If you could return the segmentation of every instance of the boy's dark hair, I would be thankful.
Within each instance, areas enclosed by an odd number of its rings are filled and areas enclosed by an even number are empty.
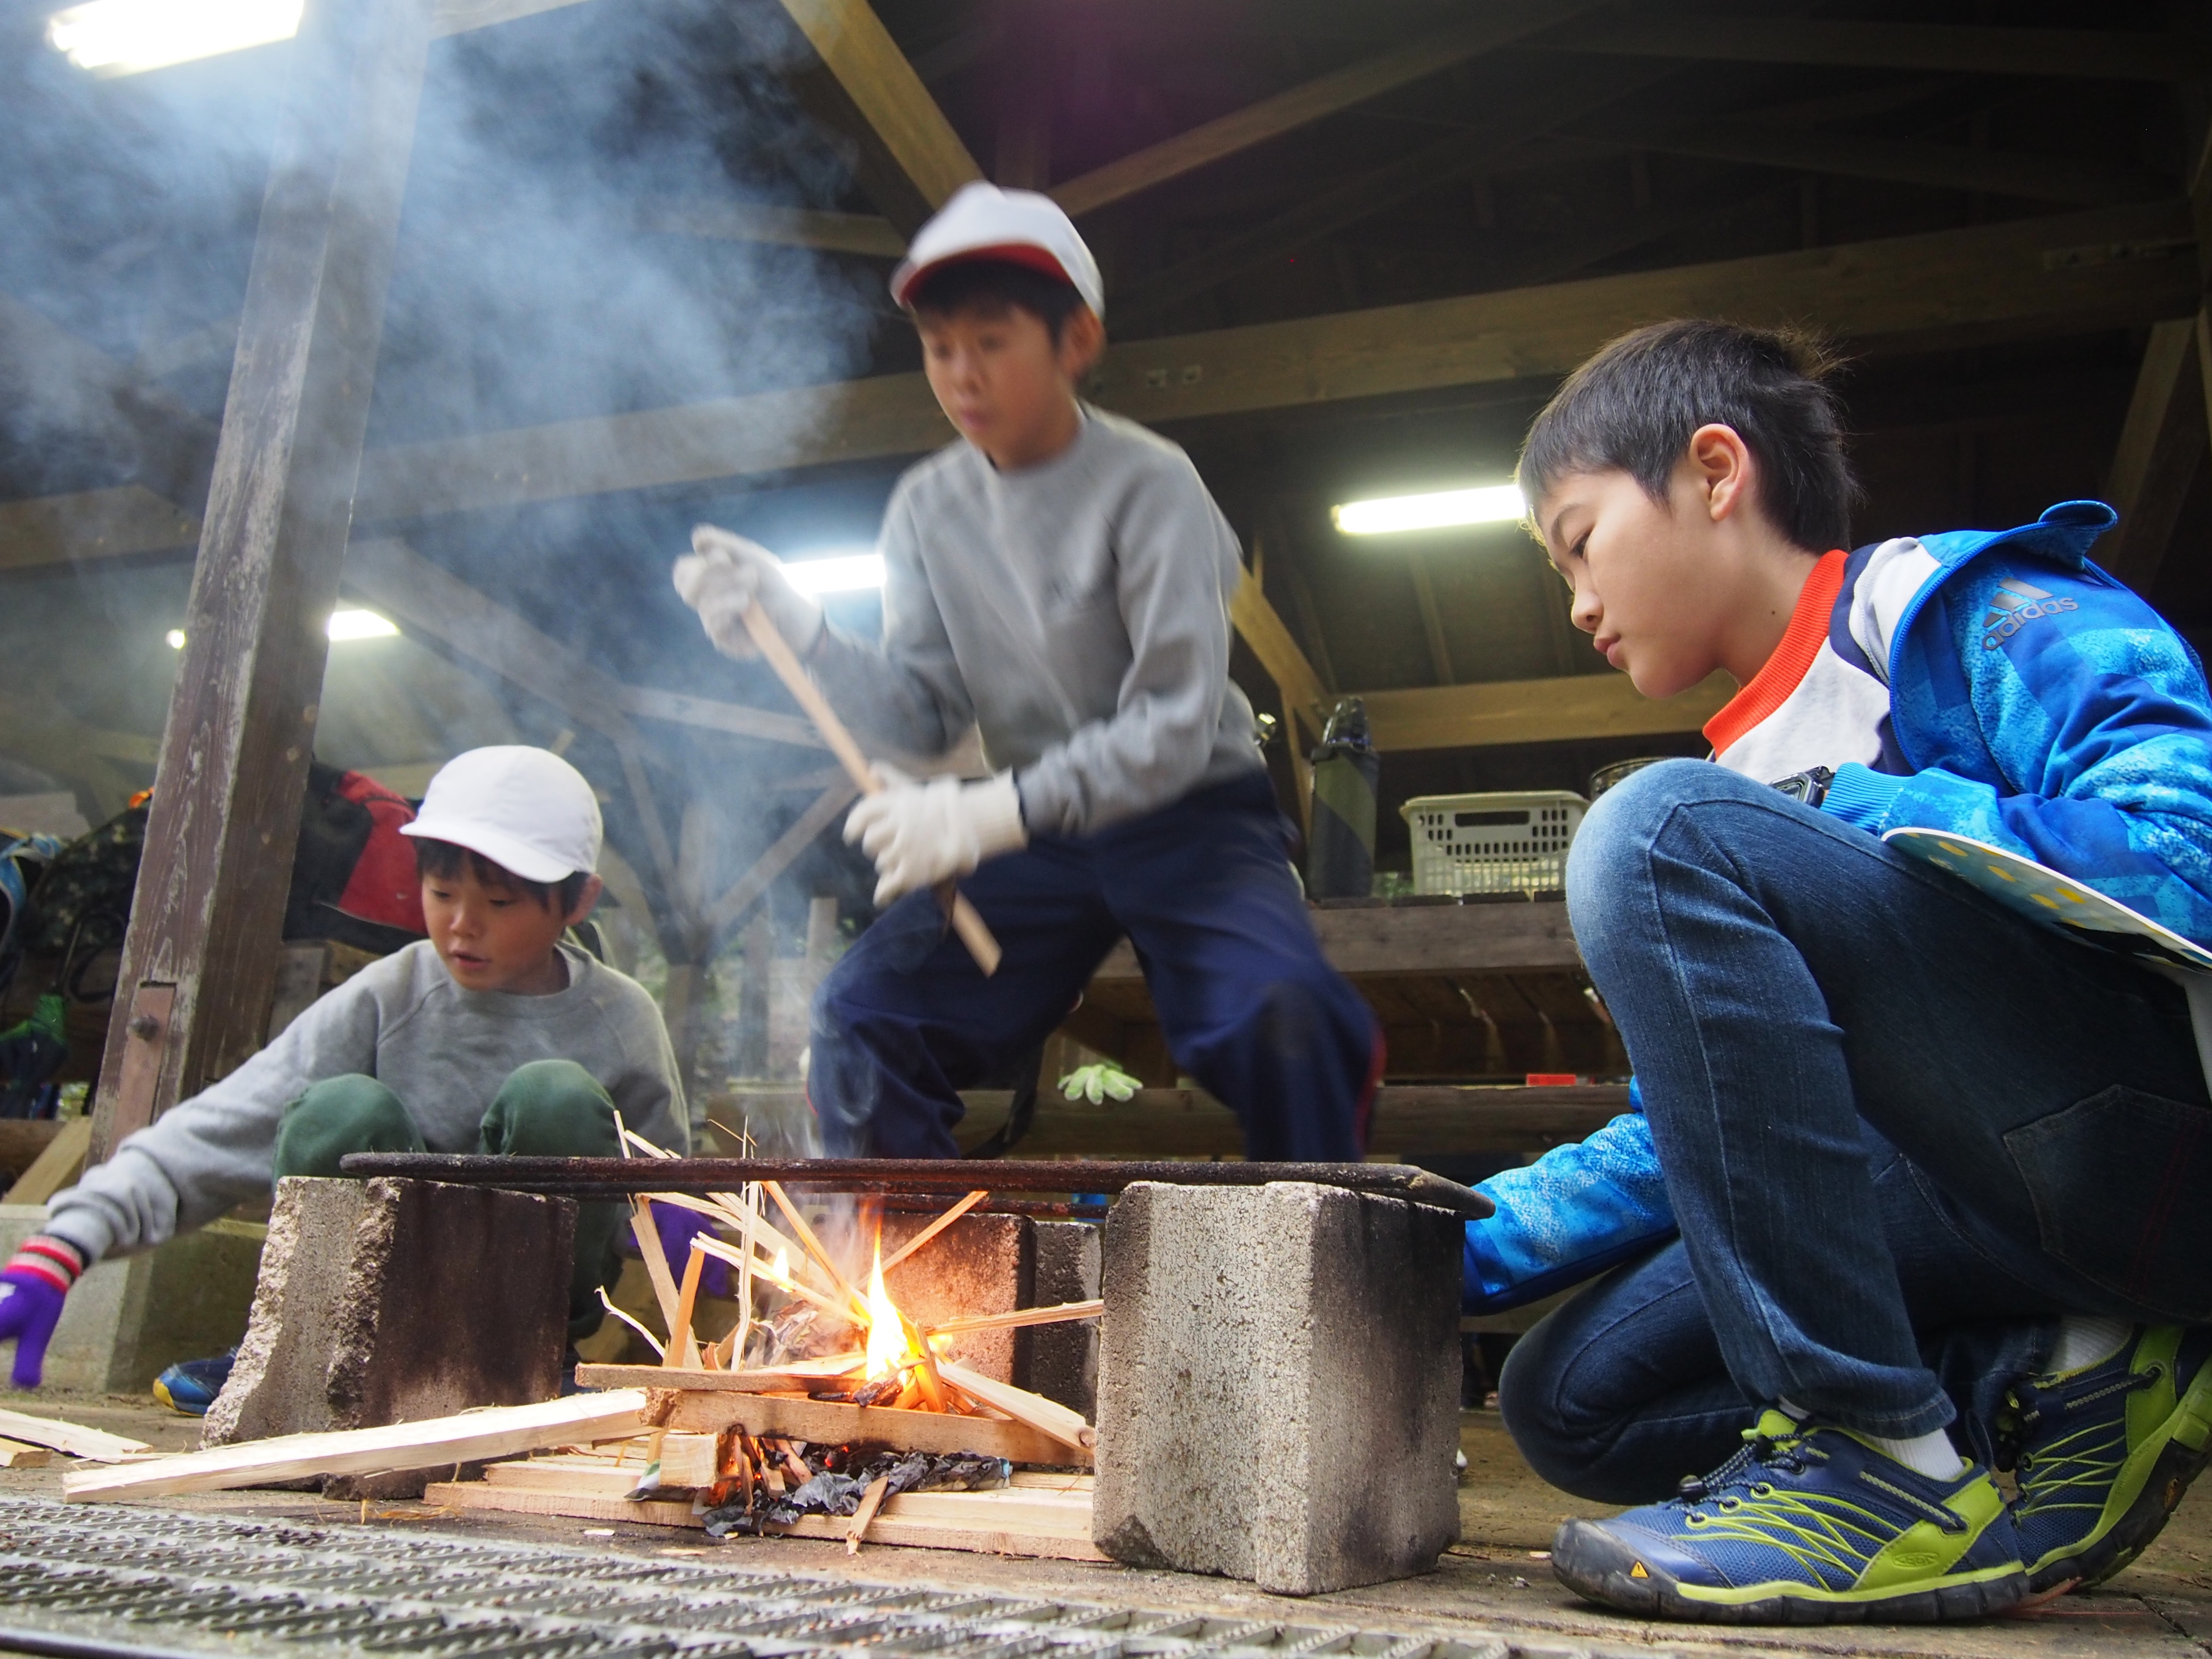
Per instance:
[[[908,296],[908,307],[918,319],[929,315],[949,316],[971,307],[994,313],[1007,308],[1026,311],[1044,323],[1054,347],[1059,345],[1066,320],[1085,302],[1074,287],[1064,280],[1013,260],[990,258],[953,260],[929,272],[919,281]]]
[[[520,876],[476,851],[450,842],[423,837],[414,837],[418,877],[448,879],[457,877],[464,866],[483,885],[507,887],[528,895],[543,908],[557,907],[558,913],[565,916],[576,906],[592,872],[574,872],[555,883],[532,881]]]
[[[1818,552],[1848,545],[1850,511],[1862,493],[1847,459],[1841,402],[1826,382],[1838,362],[1817,339],[1796,332],[1693,319],[1652,325],[1613,339],[1571,375],[1531,424],[1516,478],[1532,509],[1559,479],[1569,472],[1617,469],[1631,474],[1652,500],[1665,503],[1672,475],[1696,429],[1707,423],[1726,423],[1741,436],[1760,465],[1759,507],[1793,544]]]

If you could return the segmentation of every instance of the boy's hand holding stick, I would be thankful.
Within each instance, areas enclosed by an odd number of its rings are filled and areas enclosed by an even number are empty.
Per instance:
[[[884,784],[827,701],[799,662],[763,605],[757,601],[745,605],[742,616],[754,644],[813,722],[854,782],[866,795],[882,792]],[[1002,956],[1001,949],[978,912],[949,880],[939,884],[936,894],[950,916],[952,927],[986,977],[994,973]]]

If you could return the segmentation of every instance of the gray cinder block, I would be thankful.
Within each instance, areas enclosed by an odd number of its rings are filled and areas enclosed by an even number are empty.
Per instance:
[[[248,1328],[229,1380],[206,1416],[202,1443],[210,1446],[289,1433],[371,1426],[442,1416],[481,1406],[528,1403],[556,1397],[560,1386],[576,1206],[569,1200],[412,1181],[288,1178],[279,1183]]]
[[[1097,1410],[1098,1323],[1087,1320],[1028,1328],[1017,1333],[1015,1381],[1093,1419]],[[1031,1222],[1035,1238],[1035,1303],[1041,1307],[1098,1297],[1102,1268],[1102,1228],[1095,1222],[1038,1221]]]
[[[1105,1553],[1131,1565],[1224,1574],[1281,1594],[1310,1595],[1425,1572],[1457,1534],[1459,1223],[1441,1211],[1298,1182],[1241,1189],[1145,1184],[1132,1186],[1115,1205],[1105,1231],[1094,1539]]]
[[[1015,1215],[972,1213],[963,1216],[885,1277],[887,1291],[908,1318],[922,1327],[957,1316],[1005,1312],[1031,1305],[1036,1259],[1032,1230],[1027,1218]],[[1012,1382],[1015,1377],[1016,1330],[966,1333],[951,1339],[954,1353],[961,1362],[994,1381]],[[929,1214],[886,1213],[883,1218],[880,1243],[887,1258],[935,1218]]]

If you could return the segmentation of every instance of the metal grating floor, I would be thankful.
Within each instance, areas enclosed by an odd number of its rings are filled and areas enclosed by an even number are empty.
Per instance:
[[[915,1659],[1595,1659],[1588,1647],[1534,1646],[1481,1635],[1455,1640],[1316,1625],[1243,1622],[1178,1613],[777,1572],[747,1566],[649,1561],[616,1553],[358,1526],[333,1528],[155,1510],[0,1500],[0,1650],[89,1659],[135,1654],[154,1659],[307,1659],[307,1656],[432,1656],[434,1659],[830,1659],[915,1655]]]

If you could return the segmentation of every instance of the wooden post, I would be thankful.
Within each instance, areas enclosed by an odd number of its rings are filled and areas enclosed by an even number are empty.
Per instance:
[[[310,0],[293,51],[292,77],[262,213],[185,627],[187,637],[158,763],[157,785],[94,1111],[94,1159],[176,1101],[234,1069],[260,1046],[276,966],[280,927],[327,650],[325,624],[337,597],[430,28],[427,0]]]

